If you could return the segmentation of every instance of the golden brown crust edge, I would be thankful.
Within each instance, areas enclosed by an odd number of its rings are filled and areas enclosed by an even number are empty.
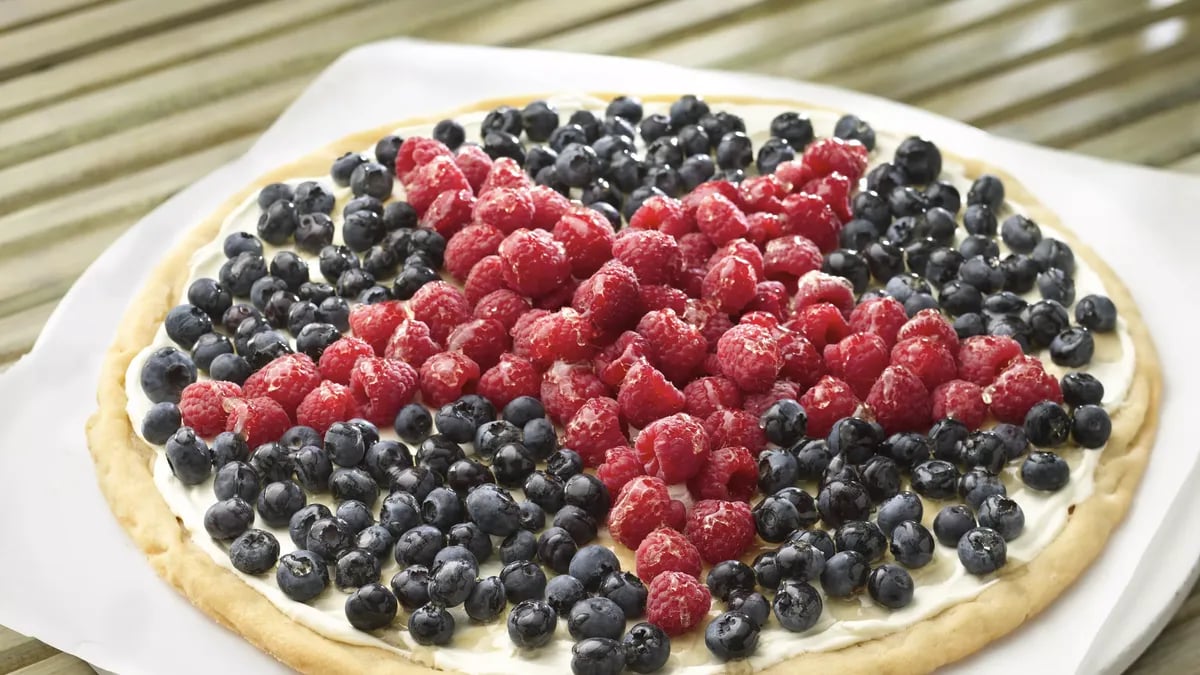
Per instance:
[[[506,104],[523,104],[535,96],[484,101],[441,115],[409,119],[370,131],[356,133],[264,175],[226,201],[216,212],[187,233],[162,261],[128,309],[102,366],[97,409],[86,428],[100,486],[117,518],[158,573],[201,610],[292,668],[305,672],[338,673],[434,673],[428,653],[416,653],[412,662],[381,648],[336,642],[290,619],[267,599],[196,546],[160,495],[153,480],[154,450],[136,435],[126,414],[125,374],[134,356],[151,342],[160,322],[182,293],[192,252],[215,237],[228,214],[265,184],[304,175],[322,175],[345,148],[366,147],[393,129]],[[834,651],[802,654],[768,668],[763,672],[781,675],[801,666],[847,673],[924,673],[967,656],[1013,630],[1046,607],[1094,560],[1127,510],[1144,469],[1157,428],[1161,378],[1157,354],[1129,292],[1104,263],[1009,174],[977,161],[965,161],[969,176],[987,172],[1003,177],[1009,197],[1027,207],[1030,217],[1059,231],[1075,251],[1099,274],[1128,327],[1137,353],[1135,375],[1124,407],[1114,417],[1113,434],[1095,474],[1093,495],[1076,506],[1062,532],[1031,562],[1011,570],[975,598],[889,635]],[[821,108],[808,103],[737,96],[712,96],[716,102],[789,105],[801,109]],[[672,95],[644,97],[647,101],[671,101]],[[730,669],[745,670],[745,664],[730,665]]]

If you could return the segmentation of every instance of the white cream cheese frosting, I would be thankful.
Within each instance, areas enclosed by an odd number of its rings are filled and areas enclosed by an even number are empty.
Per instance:
[[[296,621],[335,641],[383,647],[437,668],[482,674],[524,672],[534,675],[556,675],[569,669],[572,641],[562,624],[553,642],[538,650],[519,650],[508,638],[503,618],[485,626],[471,622],[460,607],[451,610],[457,626],[451,645],[434,649],[417,646],[404,628],[403,614],[387,629],[367,633],[353,629],[344,617],[345,594],[332,586],[309,604],[292,601],[277,588],[272,573],[255,577],[233,570],[225,544],[210,539],[203,526],[203,514],[215,500],[211,479],[196,486],[186,486],[174,477],[161,451],[154,465],[154,480],[165,501],[190,533],[193,542]],[[825,609],[817,625],[803,633],[789,633],[772,618],[763,628],[756,653],[748,660],[751,668],[763,668],[802,653],[837,649],[897,631],[978,595],[995,577],[976,577],[965,572],[953,548],[936,545],[933,563],[912,572],[915,588],[912,604],[900,610],[880,609],[864,594],[852,600],[825,599]],[[1018,463],[1004,467],[1001,476],[1010,496],[1022,506],[1026,520],[1025,532],[1008,544],[1009,567],[1031,560],[1051,542],[1066,523],[1070,507],[1085,500],[1093,491],[1092,478],[1102,450],[1087,450],[1071,447],[1058,449],[1071,466],[1071,480],[1060,492],[1044,493],[1027,488],[1017,474]],[[1134,345],[1122,319],[1114,334],[1096,335],[1096,355],[1084,370],[1096,376],[1105,386],[1104,406],[1114,413],[1123,403],[1135,373]],[[227,217],[216,239],[197,250],[190,260],[189,281],[204,277],[216,278],[224,258],[221,242],[234,231],[255,233],[259,210],[253,195]],[[673,640],[672,655],[664,672],[700,675],[724,670],[724,664],[714,662],[703,644],[702,627]],[[153,342],[133,359],[126,374],[127,411],[133,428],[140,434],[143,419],[151,404],[139,384],[141,367],[151,351],[172,343],[161,326]],[[768,137],[769,122],[784,109],[777,105],[739,103],[713,106],[742,117],[756,148]],[[1078,296],[1107,293],[1099,275],[1079,259],[1074,277]],[[585,97],[562,96],[551,99],[563,118],[581,108],[601,112],[607,102]],[[889,159],[904,136],[877,127],[877,146],[872,155],[872,164]],[[942,176],[965,196],[971,182],[963,165],[946,156]],[[829,111],[808,111],[818,136],[830,135],[837,116]],[[484,111],[458,116],[470,139],[478,138]],[[273,532],[284,554],[294,549],[286,528],[269,528],[258,518],[253,526]],[[337,188],[338,208],[334,210],[335,243],[340,243],[340,206],[348,197],[348,189]],[[418,125],[396,129],[402,137],[431,135],[432,125]],[[927,500],[923,522],[928,528],[942,503]],[[500,563],[494,558],[481,565],[480,577],[499,573]],[[399,568],[391,558],[385,560],[381,580],[385,583]],[[1052,374],[1062,375],[1045,351],[1038,354]],[[309,495],[309,501],[335,506],[329,494]],[[329,176],[298,177],[288,183],[316,180],[331,187]],[[1022,212],[1021,205],[1008,201],[999,216]],[[646,113],[665,112],[665,104],[647,104]],[[672,486],[672,497],[687,497],[682,486]],[[304,255],[319,281],[315,256]],[[1054,229],[1041,224],[1044,236],[1055,237]],[[714,601],[713,617],[724,609],[719,601]],[[395,439],[394,431],[383,428],[380,435]],[[403,197],[403,188],[397,183],[394,196]],[[603,543],[622,548],[602,534]],[[815,485],[801,485],[815,496]],[[267,258],[275,251],[268,246]]]

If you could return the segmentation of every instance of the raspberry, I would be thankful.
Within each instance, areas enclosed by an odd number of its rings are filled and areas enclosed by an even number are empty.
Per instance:
[[[580,282],[572,277],[568,277],[564,282],[548,294],[535,299],[534,306],[538,308],[553,311],[567,307],[570,305],[574,295],[580,284]]]
[[[513,338],[515,344],[527,340],[527,334],[535,322],[542,317],[546,316],[550,313],[549,311],[535,308],[525,312],[519,316],[510,329],[510,334]]]
[[[889,364],[889,352],[882,338],[872,333],[856,333],[848,336],[836,343],[828,345],[824,348],[824,358],[829,374],[840,379],[848,384],[859,398],[864,398],[870,391],[877,378]]]
[[[614,257],[632,269],[641,284],[671,284],[682,270],[682,256],[679,245],[675,239],[664,233],[651,230],[640,230],[626,229],[624,234],[613,241],[612,249]]]
[[[789,298],[786,287],[779,281],[760,281],[755,288],[755,296],[745,308],[746,312],[766,312],[781,320],[785,319],[789,313],[788,302]]]
[[[649,475],[657,476],[669,484],[683,483],[700,471],[710,452],[710,445],[708,435],[700,421],[688,415],[680,413],[650,423],[638,434],[634,445]]]
[[[580,278],[586,277],[597,271],[604,263],[612,258],[612,243],[615,237],[612,226],[605,217],[596,211],[585,207],[576,207],[569,210],[553,227],[553,238],[561,244],[565,250],[573,275]]]
[[[223,405],[229,411],[224,430],[239,434],[252,449],[262,444],[278,440],[291,425],[291,421],[282,406],[274,400],[266,397],[256,398],[226,398]]]
[[[979,428],[987,414],[987,404],[983,401],[982,390],[977,384],[955,379],[943,383],[931,392],[933,419],[955,418],[972,430]]]
[[[717,249],[704,233],[694,232],[679,237],[678,246],[683,262],[684,267],[690,268],[697,267],[706,267],[708,262]]]
[[[437,342],[444,342],[455,326],[467,320],[471,314],[470,304],[463,293],[453,286],[443,281],[436,281],[425,284],[417,291],[409,302],[409,307],[415,320],[423,322],[428,326],[431,335]]]
[[[944,345],[935,338],[924,337],[908,338],[897,343],[891,351],[891,364],[896,365],[903,365],[919,377],[927,389],[931,391],[941,384],[957,378],[957,366],[954,356]]]
[[[821,198],[832,210],[842,223],[848,222],[853,216],[850,204],[851,181],[841,173],[835,172],[829,175],[815,179],[806,184],[803,189],[804,193],[813,194]]]
[[[703,361],[707,351],[707,344],[699,329],[685,322],[671,310],[656,310],[645,314],[637,324],[637,332],[646,339],[648,352],[651,362],[673,382],[686,382]]]
[[[529,189],[534,208],[534,214],[531,223],[532,228],[551,231],[561,217],[571,208],[572,204],[569,199],[548,186],[536,185]]]
[[[749,549],[756,535],[756,527],[749,505],[743,501],[703,500],[694,505],[687,519],[685,534],[696,546],[703,560],[711,564],[738,558]]]
[[[523,299],[523,297],[507,288],[503,278],[503,264],[498,255],[488,255],[475,263],[468,273],[463,291],[469,305],[475,308],[482,298],[499,290],[504,290]],[[529,307],[527,300],[524,304]]]
[[[322,378],[341,384],[348,384],[353,366],[357,359],[364,356],[374,356],[375,352],[367,342],[358,337],[346,336],[337,340],[325,349],[319,358],[318,369]]]
[[[403,361],[415,368],[419,368],[432,355],[442,350],[441,345],[431,337],[430,327],[422,321],[409,319],[401,322],[387,344],[384,355],[386,358]],[[325,356],[323,353],[321,361],[324,375]],[[339,381],[327,375],[327,379]],[[348,374],[345,383],[349,382]]]
[[[638,363],[645,361],[647,357],[647,348],[645,338],[631,331],[627,331],[620,336],[616,342],[608,347],[594,359],[595,371],[606,384],[614,389],[619,388],[631,368]]]
[[[783,201],[785,219],[782,230],[784,235],[801,235],[816,245],[822,253],[827,253],[837,248],[841,225],[837,215],[825,201],[818,196],[802,193],[788,195]]]
[[[490,224],[476,223],[466,227],[449,237],[444,254],[444,267],[457,280],[466,280],[476,264],[483,259],[496,253],[504,235],[500,230]]]
[[[793,317],[784,325],[788,329],[794,331],[804,337],[817,349],[823,351],[826,345],[835,344],[850,334],[850,330],[839,310],[829,303],[820,303],[797,310]]]
[[[962,341],[957,356],[959,377],[983,387],[992,383],[1009,362],[1023,354],[1021,347],[1014,339],[1006,336],[985,335],[970,337]]]
[[[548,369],[543,376],[540,389],[541,399],[549,417],[555,422],[564,423],[571,419],[587,400],[597,397],[610,396],[611,392],[602,380],[587,365],[579,364],[556,363]]]
[[[376,357],[363,357],[356,362],[351,375],[349,387],[357,402],[364,418],[377,425],[390,425],[394,420],[400,408],[412,401],[417,391],[418,373],[414,367],[402,361]]]
[[[782,330],[778,318],[771,314],[766,312],[747,312],[740,317],[738,321],[739,324],[755,325],[764,328],[776,336]]]
[[[694,500],[721,500],[749,502],[757,490],[758,474],[757,464],[750,450],[742,446],[728,446],[714,449],[701,472],[688,482],[688,489]]]
[[[413,206],[419,216],[423,216],[438,196],[448,191],[470,190],[470,186],[466,178],[450,156],[437,156],[427,163],[416,168],[404,183],[407,201]]]
[[[781,163],[776,168],[774,175],[791,187],[793,191],[797,190],[815,176],[812,168],[806,165],[801,157],[793,160]]]
[[[700,202],[695,215],[697,226],[715,245],[720,246],[734,239],[744,237],[749,229],[747,218],[740,208],[729,199],[719,194],[710,194]]]
[[[636,452],[627,446],[619,446],[608,449],[604,454],[604,460],[597,469],[596,475],[605,485],[610,495],[618,494],[625,485],[635,478],[644,475],[644,471]]]
[[[719,409],[704,419],[704,427],[710,439],[710,445],[713,450],[734,446],[747,447],[756,452],[766,446],[765,434],[759,426],[759,417],[743,410]]]
[[[464,228],[471,220],[471,216],[476,200],[470,189],[448,190],[437,195],[421,217],[419,223],[420,227],[435,230],[445,238],[450,238]]]
[[[796,400],[800,394],[800,388],[796,383],[786,380],[779,380],[774,383],[769,391],[746,396],[742,409],[758,421],[769,407],[779,400],[787,399]]]
[[[637,277],[633,270],[617,261],[610,261],[581,283],[575,292],[571,305],[578,312],[589,318],[596,327],[608,334],[616,334],[634,325],[641,314],[641,303]]]
[[[242,386],[243,397],[248,398],[268,397],[279,403],[290,416],[294,415],[296,408],[306,395],[322,381],[317,367],[307,355],[300,353],[293,353],[279,356],[248,377]]]
[[[223,405],[226,398],[241,398],[243,394],[242,388],[233,382],[215,381],[199,381],[187,385],[182,392],[179,404],[183,425],[190,427],[201,437],[211,437],[225,429],[228,416],[228,412]]]
[[[769,241],[783,236],[784,217],[778,213],[757,212],[748,214],[748,231],[745,238],[759,247],[763,246]]]
[[[741,198],[744,209],[748,212],[766,212],[774,214],[782,213],[782,199],[787,196],[789,185],[773,174],[766,174],[747,178],[738,187],[738,192]]]
[[[426,164],[434,158],[440,156],[449,157],[453,155],[448,148],[440,142],[433,139],[421,137],[410,137],[402,143],[397,153],[394,169],[397,177],[403,182],[408,181],[412,172],[421,165]]]
[[[350,420],[358,416],[358,404],[349,388],[333,382],[325,381],[306,395],[297,408],[296,415],[296,423],[310,427],[323,435],[333,423]]]
[[[689,414],[700,419],[704,419],[714,412],[721,409],[737,409],[742,407],[742,395],[736,384],[731,380],[722,376],[709,376],[696,379],[686,385],[683,390],[685,401],[685,411]]]
[[[653,421],[680,412],[684,409],[685,401],[683,394],[671,384],[661,372],[643,360],[633,365],[622,380],[617,398],[621,412],[634,428],[642,428]]]
[[[735,239],[718,248],[708,259],[705,268],[709,269],[721,260],[730,257],[738,257],[743,259],[751,265],[756,279],[762,279],[764,272],[764,265],[762,253],[757,246],[745,239]]]
[[[855,307],[855,299],[852,284],[848,279],[818,271],[807,273],[798,280],[794,306],[795,311],[819,303],[828,303],[837,307],[844,317],[848,318]]]
[[[806,412],[808,419],[806,435],[813,438],[823,438],[827,436],[833,425],[839,419],[853,415],[861,403],[847,383],[828,375],[823,377],[811,388],[802,395],[799,402]]]
[[[681,501],[677,499],[672,499],[669,505],[666,526],[672,530],[681,533],[686,525],[687,509],[685,504]],[[697,551],[696,557],[699,561],[699,555]]]
[[[398,301],[385,301],[373,304],[356,304],[351,308],[349,316],[349,325],[354,335],[368,343],[376,355],[382,355],[389,339],[398,325],[409,317],[402,303]]]
[[[661,480],[650,476],[637,476],[628,481],[617,495],[608,517],[608,527],[613,539],[632,549],[636,549],[649,533],[664,526],[669,508],[670,499],[667,487]]]
[[[678,238],[695,230],[695,222],[689,217],[680,201],[663,195],[655,195],[644,201],[642,205],[629,221],[629,227],[634,229],[657,230],[673,237]]]
[[[471,392],[480,376],[480,368],[471,358],[460,352],[441,352],[431,356],[421,365],[419,375],[421,391],[426,404],[433,407],[438,407],[452,402],[467,393]]]
[[[576,451],[583,459],[586,466],[596,467],[605,459],[605,452],[611,448],[627,445],[628,439],[624,433],[618,402],[609,397],[595,397],[584,403],[565,426],[564,445]],[[610,494],[616,495],[616,491],[610,488]]]
[[[926,309],[919,312],[902,326],[897,334],[897,340],[923,336],[936,339],[954,353],[958,352],[959,340],[955,331],[951,325],[937,309]]]
[[[673,637],[684,634],[702,622],[711,608],[711,595],[708,589],[693,576],[679,572],[667,571],[658,575],[649,585],[646,608],[646,616],[648,621],[662,629],[666,634]]]
[[[722,370],[722,374],[734,381],[744,392],[759,392],[767,390],[776,379],[782,364],[782,360],[777,343],[766,329],[752,325],[739,325],[731,328],[722,335],[717,344],[717,354]]]
[[[880,336],[889,349],[896,344],[898,331],[909,320],[902,303],[889,296],[865,301],[854,308],[849,317],[849,327],[852,332],[857,333],[868,332]]]
[[[892,365],[884,370],[864,401],[874,413],[875,420],[890,434],[905,431],[926,431],[931,423],[932,411],[932,404],[928,391],[915,374],[903,366]]]
[[[461,351],[477,363],[480,369],[489,369],[498,362],[501,355],[507,351],[510,345],[510,338],[504,326],[494,319],[473,319],[457,326],[447,339],[446,349],[450,351]]]
[[[800,387],[805,388],[812,386],[826,373],[826,366],[821,355],[810,341],[799,333],[784,329],[776,334],[782,360],[782,365],[780,371],[780,377],[796,382]]]
[[[531,227],[535,209],[529,189],[519,188],[496,187],[482,194],[475,204],[472,214],[473,222],[491,225],[506,235],[520,229]]]
[[[644,583],[649,584],[660,575],[667,572],[679,573],[698,578],[702,569],[702,563],[699,552],[694,545],[678,530],[668,527],[657,529],[649,533],[638,547],[635,558],[637,575]]]
[[[491,158],[480,146],[465,144],[459,148],[455,157],[455,162],[466,178],[472,190],[478,193],[491,169],[493,162]]]
[[[516,161],[510,158],[502,157],[494,161],[488,174],[483,183],[476,192],[481,196],[496,188],[530,188],[533,183]]]
[[[683,317],[685,321],[691,325],[698,327],[705,341],[708,351],[715,351],[719,338],[734,324],[728,315],[719,311],[714,303],[693,298],[688,301]]]
[[[644,285],[639,288],[640,302],[645,311],[653,311],[670,309],[677,314],[682,314],[685,310],[688,298],[687,294],[680,290],[671,286],[661,285]]]
[[[730,314],[739,312],[754,299],[758,280],[756,272],[750,262],[741,257],[732,256],[721,259],[709,270],[703,281],[702,294],[704,298],[716,301],[721,311]]]
[[[764,273],[767,278],[794,286],[802,276],[821,269],[823,260],[820,249],[810,240],[800,235],[788,235],[767,241],[764,256]]]
[[[514,351],[520,355],[530,358],[537,367],[544,369],[556,361],[578,362],[590,359],[597,351],[593,344],[595,330],[590,320],[585,316],[569,308],[543,316],[534,321],[515,343]]]
[[[477,388],[477,393],[486,398],[499,410],[515,399],[522,396],[535,396],[539,395],[541,375],[528,359],[511,354],[503,354],[498,363],[481,375]]]
[[[813,173],[816,178],[838,172],[855,182],[861,178],[868,164],[868,151],[863,144],[855,140],[849,141],[834,137],[818,139],[807,146],[803,154],[803,162]]]
[[[737,188],[732,182],[720,180],[721,181],[708,181],[698,186],[681,199],[685,212],[694,217],[699,207],[707,197],[713,194],[718,194],[729,200],[741,209],[741,197]]]
[[[507,331],[511,331],[519,317],[530,309],[529,301],[515,292],[508,289],[498,289],[479,299],[474,308],[473,315],[477,318],[486,318],[493,319],[502,324]]]
[[[1037,403],[1047,399],[1061,404],[1063,399],[1059,381],[1051,375],[1045,372],[1039,363],[1020,362],[1005,369],[986,390],[990,403],[990,410],[998,421],[1015,424],[1023,424],[1026,414]]]
[[[504,266],[504,278],[509,287],[524,295],[535,298],[550,294],[570,277],[570,265],[562,246],[554,240],[550,233],[542,230],[519,230],[505,237],[499,247],[499,254]]]

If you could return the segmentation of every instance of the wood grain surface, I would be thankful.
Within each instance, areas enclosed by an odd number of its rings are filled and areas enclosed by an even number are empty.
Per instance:
[[[698,66],[759,72],[839,85],[911,103],[1003,135],[1111,159],[1200,174],[1200,0],[507,0],[0,0],[0,371],[27,351],[58,300],[91,261],[125,229],[178,190],[239,155],[328,63],[356,44],[401,35],[448,41],[617,54]],[[1141,674],[1200,672],[1200,595],[1192,595],[1153,645],[1128,672]],[[83,662],[0,626],[0,673],[90,673]]]

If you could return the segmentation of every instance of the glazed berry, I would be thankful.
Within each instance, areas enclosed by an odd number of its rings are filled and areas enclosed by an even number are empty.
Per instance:
[[[425,645],[445,645],[450,643],[455,629],[455,621],[452,615],[444,608],[430,602],[414,610],[410,616],[407,625],[409,633],[418,644]]]
[[[324,448],[333,462],[340,466],[349,467],[358,465],[365,456],[366,450],[361,432],[357,427],[346,423],[339,422],[332,425],[325,434],[323,440]]]
[[[346,591],[377,582],[380,574],[380,562],[377,557],[362,549],[350,549],[339,555],[334,566],[334,576],[335,584],[339,589]]]
[[[355,168],[362,164],[370,161],[370,158],[362,154],[351,152],[347,152],[335,159],[331,167],[330,174],[334,184],[343,187],[350,185],[350,177]]]
[[[957,484],[960,476],[957,468],[949,462],[944,460],[932,459],[913,467],[912,478],[912,487],[915,492],[927,498],[934,499],[947,499],[957,494]]]
[[[1071,305],[1075,299],[1075,286],[1074,281],[1068,273],[1058,268],[1051,268],[1038,274],[1036,281],[1039,291],[1043,298],[1054,300],[1066,305]]]
[[[932,456],[937,459],[955,462],[959,460],[959,446],[968,436],[970,431],[964,423],[953,418],[945,418],[934,423],[928,434],[931,445]]]
[[[243,448],[239,454],[229,453],[217,471],[214,480],[213,489],[215,496],[219,499],[227,499],[237,495],[248,501],[255,501],[261,487],[258,472],[245,462],[246,452]],[[236,435],[229,433],[221,433],[214,442],[214,448],[223,446],[222,437],[231,438],[241,443],[244,449],[244,442]]]
[[[857,464],[865,462],[874,455],[879,445],[883,440],[882,430],[876,425],[863,419],[855,417],[847,417],[836,422],[828,435],[829,448],[833,453],[843,455],[850,463]]]
[[[876,519],[880,530],[886,535],[890,536],[895,528],[901,523],[908,520],[920,522],[923,515],[923,504],[919,496],[913,492],[905,491],[897,494],[885,500],[880,506]]]
[[[186,485],[195,485],[207,479],[212,470],[211,455],[207,446],[202,439],[198,437],[191,427],[180,427],[166,442],[166,457],[173,474]]]
[[[329,584],[328,566],[322,557],[308,550],[300,549],[279,557],[279,564],[276,573],[276,582],[282,592],[294,601],[306,602],[318,596]]]
[[[492,467],[497,483],[507,487],[520,487],[536,467],[536,459],[523,443],[509,443],[500,447],[492,459]]]
[[[507,621],[508,634],[511,640],[520,648],[531,649],[544,646],[552,640],[557,623],[557,614],[549,604],[541,600],[525,600],[513,606]]]
[[[834,137],[846,140],[857,140],[869,151],[875,149],[876,137],[874,129],[865,121],[854,115],[847,114],[839,118],[835,124],[833,133]],[[771,128],[774,135],[774,121]],[[811,137],[811,125],[810,127],[810,139]]]
[[[477,562],[485,562],[492,554],[493,546],[490,537],[475,524],[469,521],[455,524],[449,528],[447,536],[448,548],[464,548],[472,555]]]
[[[866,521],[848,521],[838,528],[834,536],[835,545],[839,551],[855,551],[863,555],[868,562],[878,561],[887,550],[887,539],[884,534],[876,524]]]
[[[343,552],[349,549],[353,544],[354,533],[349,523],[339,518],[328,516],[314,520],[309,526],[305,542],[300,548],[305,548],[319,555],[327,561],[334,561]]]
[[[649,622],[642,622],[633,626],[621,641],[625,652],[626,667],[636,673],[651,673],[660,670],[666,663],[670,655],[670,637],[659,627]]]
[[[486,465],[472,459],[460,459],[449,465],[446,474],[446,484],[453,490],[461,495],[465,495],[477,486],[487,483],[495,483],[496,479],[490,468]]]
[[[1034,489],[1052,492],[1057,491],[1063,487],[1069,482],[1070,474],[1070,468],[1066,461],[1058,454],[1046,451],[1036,451],[1031,453],[1022,464],[1020,471],[1021,477],[1025,484]]]
[[[1065,442],[1070,434],[1072,423],[1071,416],[1058,404],[1051,401],[1042,401],[1030,408],[1025,418],[1024,427],[1029,442],[1038,447],[1055,447]]]
[[[537,418],[526,423],[522,430],[523,444],[532,454],[535,460],[548,459],[558,448],[557,432],[548,418]]]
[[[248,529],[231,542],[229,551],[230,561],[234,568],[243,573],[253,575],[263,574],[274,566],[279,556],[279,545],[277,539],[269,532],[258,529]],[[280,560],[281,568],[284,561]]]
[[[1102,447],[1109,439],[1112,429],[1111,420],[1107,412],[1100,405],[1086,404],[1076,408],[1072,416],[1071,433],[1076,443],[1085,448],[1093,449]]]
[[[933,524],[933,531],[939,542],[946,546],[956,546],[964,534],[969,530],[976,527],[976,519],[971,509],[967,505],[958,504],[943,507],[934,519]]]
[[[773,173],[780,164],[792,160],[797,156],[794,147],[784,138],[770,138],[760,146],[756,161],[756,167],[761,175]]]
[[[776,593],[773,603],[773,612],[780,625],[791,632],[803,632],[814,626],[818,621],[823,610],[823,604],[820,596],[810,584],[798,581],[785,581]],[[857,586],[865,584],[867,565],[862,563],[863,582]],[[827,593],[832,595],[827,585],[823,583]]]
[[[799,477],[799,468],[796,458],[791,453],[781,450],[764,451],[759,457],[758,464],[759,477],[758,482],[759,491],[767,495],[772,495],[780,489],[794,485]]]
[[[432,418],[426,408],[422,404],[413,403],[403,407],[397,414],[394,427],[400,438],[409,443],[417,442],[425,438],[432,428]]]
[[[1005,496],[1007,492],[1005,485],[1001,482],[996,473],[984,468],[977,467],[969,470],[960,478],[958,493],[973,509],[978,510],[981,503],[987,498],[993,495]]]
[[[998,257],[1000,253],[999,248],[994,239],[983,235],[972,235],[965,236],[958,246],[965,259],[969,259],[978,256],[982,256],[986,258],[991,258]]]
[[[793,148],[802,149],[808,145],[815,138],[811,120],[800,112],[782,112],[771,120],[770,127],[770,133],[772,137],[786,140]]]
[[[438,122],[434,127],[432,133],[432,137],[436,140],[447,146],[450,150],[455,150],[465,142],[465,131],[461,124],[451,119],[445,119]]]
[[[909,137],[896,148],[893,164],[914,184],[925,184],[934,182],[941,172],[942,160],[940,151],[933,142],[917,137]]]
[[[328,507],[319,503],[310,503],[296,512],[289,520],[288,530],[290,538],[297,549],[306,549],[309,533],[314,523],[323,520],[330,520],[334,517]]]
[[[390,487],[393,492],[399,491],[409,493],[419,501],[424,499],[433,489],[442,483],[442,477],[424,466],[414,466],[389,473]]]
[[[519,504],[520,508],[520,519],[521,527],[526,531],[534,532],[542,530],[545,525],[546,515],[544,510],[538,505],[530,501],[523,501]]]
[[[799,477],[802,480],[817,480],[824,474],[833,456],[826,441],[822,439],[816,439],[802,442],[790,448],[789,452],[796,457]]]
[[[433,526],[444,532],[449,530],[451,526],[461,521],[463,514],[463,508],[458,496],[454,491],[448,488],[439,487],[433,489],[422,501],[421,511],[423,520],[428,524]]]
[[[875,602],[890,609],[900,609],[911,603],[914,590],[914,584],[912,578],[906,570],[896,565],[885,564],[873,570],[868,577],[867,588],[870,595]]]
[[[754,507],[753,512],[757,533],[767,542],[780,542],[786,539],[789,534],[800,526],[800,516],[796,507],[792,502],[785,498],[777,495],[768,495]]]

